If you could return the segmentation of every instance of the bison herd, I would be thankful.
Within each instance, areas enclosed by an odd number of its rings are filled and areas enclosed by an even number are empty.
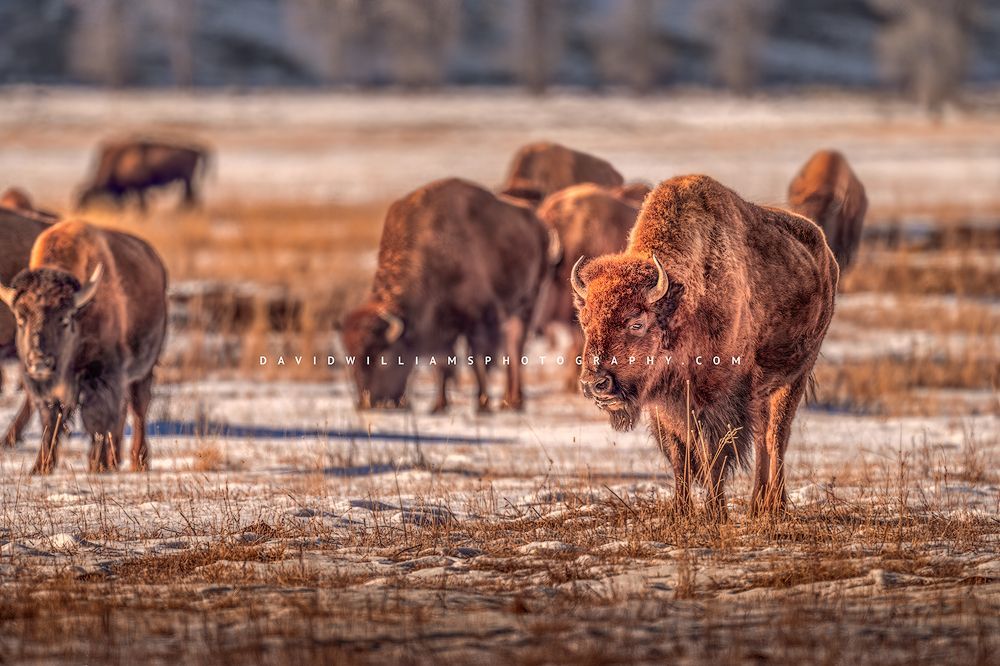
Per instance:
[[[553,143],[524,145],[515,156],[505,183],[495,192],[456,177],[432,182],[393,202],[385,218],[373,283],[367,298],[342,320],[344,351],[357,358],[453,356],[461,340],[468,348],[477,384],[479,410],[490,410],[486,357],[522,358],[527,338],[562,327],[571,331],[572,385],[605,412],[615,430],[633,429],[644,412],[654,439],[673,465],[678,509],[688,509],[692,484],[706,486],[710,512],[725,515],[725,479],[734,467],[754,467],[753,512],[776,512],[785,506],[784,457],[793,418],[806,389],[832,314],[840,273],[848,268],[857,248],[867,204],[864,188],[840,153],[820,150],[804,165],[788,187],[789,210],[754,204],[707,176],[675,177],[654,187],[629,182],[606,160]],[[59,439],[77,410],[91,439],[90,470],[116,469],[128,410],[133,414],[132,468],[148,469],[145,424],[153,373],[166,334],[166,271],[154,249],[136,237],[38,210],[24,191],[11,188],[0,199],[0,337],[0,357],[18,356],[26,399],[3,439],[14,446],[33,411],[39,413],[43,436],[33,471],[48,474],[56,463]],[[205,148],[142,139],[102,144],[92,178],[78,196],[81,208],[102,197],[119,205],[132,198],[144,209],[149,189],[180,182],[185,205],[196,205],[209,154]],[[352,370],[359,408],[405,407],[409,364],[355,363]],[[507,364],[503,408],[520,409],[524,406],[523,366],[515,361]],[[436,413],[447,409],[453,365],[437,365]],[[704,349],[726,359],[726,365],[699,362]]]

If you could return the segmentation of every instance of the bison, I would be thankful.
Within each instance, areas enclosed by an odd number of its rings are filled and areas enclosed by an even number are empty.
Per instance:
[[[592,184],[583,184],[565,188],[546,198],[538,208],[538,216],[548,227],[556,232],[561,243],[563,260],[558,264],[537,322],[540,327],[563,324],[573,332],[573,342],[568,357],[576,359],[583,351],[583,335],[577,323],[573,295],[570,285],[571,259],[579,256],[595,257],[623,251],[639,211],[638,205],[620,195],[620,190],[612,190]],[[577,387],[575,366],[571,365],[571,386]]]
[[[19,273],[7,287],[0,283],[0,297],[14,312],[17,324],[16,345],[22,368],[22,380],[33,407],[41,416],[42,440],[33,473],[49,474],[56,465],[59,439],[76,407],[91,438],[89,468],[92,472],[117,468],[128,406],[133,416],[132,469],[147,470],[148,454],[144,424],[151,397],[153,368],[158,359],[166,332],[166,271],[157,253],[146,242],[126,233],[102,230],[79,221],[70,220],[55,224],[42,232],[32,245],[29,267]]]
[[[801,216],[776,208],[754,205],[707,176],[686,176],[664,181],[647,197],[624,252],[575,264],[570,276],[586,344],[580,378],[584,393],[606,412],[615,430],[631,430],[645,409],[654,438],[673,466],[678,510],[688,510],[692,480],[708,486],[708,511],[722,518],[726,513],[725,482],[733,466],[748,466],[751,444],[755,458],[751,512],[780,511],[785,506],[784,458],[793,419],[832,316],[839,269],[818,225]]]
[[[0,283],[9,283],[19,272],[28,267],[31,250],[36,238],[49,227],[48,223],[29,214],[4,208],[0,210]],[[0,306],[0,362],[16,356],[15,334],[16,326],[14,317],[8,306]],[[3,441],[4,446],[14,446],[30,416],[30,404],[27,397],[4,436]],[[0,372],[0,389],[3,383]]]
[[[550,142],[538,142],[522,146],[514,156],[505,185],[501,189],[502,193],[537,205],[548,195],[572,185],[588,182],[610,188],[621,187],[625,181],[618,171],[603,159]]]
[[[404,406],[406,385],[416,356],[438,358],[440,388],[435,412],[447,408],[447,382],[451,373],[445,362],[460,337],[464,337],[474,358],[480,410],[489,409],[485,356],[495,357],[499,347],[510,358],[503,406],[520,409],[523,399],[520,361],[538,290],[551,263],[549,234],[529,207],[508,201],[470,182],[453,178],[433,182],[394,202],[386,215],[373,285],[367,301],[346,316],[343,326],[343,340],[346,351],[355,358],[353,370],[360,408]]]
[[[868,204],[865,188],[855,174],[842,154],[833,150],[822,150],[815,153],[800,170],[789,185],[788,198],[791,210],[812,220],[823,229],[828,243],[833,251],[842,274],[849,268],[860,243],[864,219]]]
[[[38,218],[44,221],[54,222],[58,219],[58,215],[49,211],[35,207],[31,197],[24,189],[17,187],[8,187],[0,197],[0,207],[20,214],[27,217]]]
[[[78,197],[77,209],[83,209],[97,199],[104,197],[121,206],[129,198],[134,196],[141,210],[146,211],[146,194],[151,189],[179,182],[184,186],[182,205],[188,207],[197,205],[199,201],[199,184],[208,166],[209,152],[206,148],[195,145],[180,145],[147,139],[132,139],[102,144],[99,149],[95,172],[90,183],[84,186]]]
[[[652,191],[652,187],[643,182],[633,182],[616,188],[612,188],[612,191],[616,196],[633,204],[638,208],[642,206],[646,196]]]

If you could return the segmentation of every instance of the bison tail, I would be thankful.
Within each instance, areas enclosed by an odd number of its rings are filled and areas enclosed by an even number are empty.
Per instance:
[[[818,404],[817,389],[819,385],[814,372],[810,372],[807,381],[805,395],[805,401],[807,405],[814,406]]]

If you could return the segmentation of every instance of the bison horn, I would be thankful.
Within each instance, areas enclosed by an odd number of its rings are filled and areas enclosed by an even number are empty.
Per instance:
[[[378,314],[388,325],[385,336],[387,342],[391,344],[398,340],[404,330],[404,323],[402,319],[386,310],[379,310]]]
[[[580,256],[573,266],[571,273],[571,285],[574,291],[581,299],[586,300],[587,294],[587,289],[579,275],[579,268],[584,260],[584,256]]]
[[[554,266],[558,264],[562,258],[563,251],[561,241],[556,230],[550,228],[548,232],[549,238],[547,257],[550,265]]]
[[[16,296],[16,290],[0,283],[0,300],[7,304],[8,307],[13,307],[13,303]]]
[[[658,271],[658,277],[656,285],[647,293],[647,303],[652,304],[660,300],[666,294],[669,287],[669,280],[664,270],[662,265],[654,253],[652,259]]]
[[[81,308],[91,301],[96,294],[98,286],[103,273],[103,263],[98,263],[87,282],[75,296],[74,305],[77,309]]]

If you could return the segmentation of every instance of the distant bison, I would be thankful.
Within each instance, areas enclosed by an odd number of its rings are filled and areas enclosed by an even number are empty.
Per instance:
[[[49,227],[48,223],[29,214],[0,207],[0,283],[9,284],[15,276],[29,265],[31,250],[36,238]],[[16,323],[11,310],[5,305],[0,305],[0,362],[17,356],[15,343]],[[30,416],[30,405],[27,398],[3,438],[3,445],[14,446]],[[0,373],[0,388],[4,382]]]
[[[788,197],[791,210],[812,220],[823,229],[828,243],[833,251],[842,275],[852,263],[860,243],[864,219],[868,204],[865,189],[841,153],[831,150],[822,150],[815,153],[800,170],[789,186]]]
[[[643,182],[633,182],[616,188],[612,188],[612,192],[621,198],[633,204],[637,207],[641,207],[647,195],[652,191],[652,187]]]
[[[501,189],[502,193],[536,204],[550,194],[570,186],[583,183],[591,183],[610,188],[621,187],[625,179],[604,159],[551,142],[539,142],[522,146],[514,156],[505,185]]]
[[[562,247],[562,259],[555,272],[543,308],[536,323],[542,327],[559,324],[569,327],[573,335],[573,344],[568,356],[573,360],[583,352],[583,335],[577,323],[570,281],[572,262],[578,256],[594,257],[623,251],[627,244],[629,233],[637,218],[640,206],[621,196],[620,190],[612,190],[589,183],[565,188],[546,198],[538,208],[538,217],[551,229],[557,233]],[[570,364],[572,385],[577,388],[576,365]]]
[[[444,179],[422,187],[393,204],[387,213],[379,249],[378,265],[369,299],[345,318],[342,335],[347,352],[356,358],[353,370],[361,408],[404,406],[407,382],[417,354],[426,362],[432,354],[438,360],[440,388],[436,412],[447,407],[446,384],[451,373],[445,362],[460,336],[465,338],[474,357],[480,409],[488,409],[485,356],[492,356],[496,362],[498,350],[509,357],[504,407],[521,408],[523,401],[520,359],[536,297],[549,265],[549,234],[530,208],[503,200],[477,185],[458,179]]]
[[[47,474],[56,466],[59,439],[75,409],[79,406],[84,426],[91,438],[89,469],[95,471],[117,469],[128,406],[133,414],[132,466],[136,471],[148,468],[145,419],[151,396],[153,369],[160,353],[166,330],[166,273],[160,258],[146,242],[128,234],[98,229],[78,221],[65,221],[49,227],[35,239],[28,269],[20,272],[8,286],[0,285],[0,298],[14,311],[17,322],[16,347],[22,366],[24,387],[41,418],[42,440],[33,472]]]
[[[9,210],[14,211],[26,216],[38,218],[49,221],[54,221],[59,218],[56,214],[42,209],[36,208],[30,196],[24,189],[17,187],[10,187],[0,195],[0,208],[5,208]]]
[[[726,513],[725,481],[733,465],[748,465],[751,443],[755,452],[755,479],[751,511],[778,511],[785,505],[784,458],[793,419],[833,313],[839,268],[818,227],[804,217],[775,208],[754,205],[705,175],[664,180],[646,199],[625,252],[575,264],[571,277],[586,343],[580,380],[585,394],[606,411],[615,430],[631,430],[645,409],[653,436],[672,463],[679,509],[686,510],[690,502],[690,482],[695,479],[709,488],[708,510],[721,517]]]
[[[200,182],[208,165],[209,153],[206,148],[194,145],[179,145],[146,139],[137,139],[102,144],[97,158],[96,169],[91,182],[84,187],[78,198],[78,208],[84,208],[96,200],[105,197],[120,206],[133,195],[143,211],[147,208],[146,194],[151,189],[180,182],[184,188],[182,204],[186,206],[198,205]]]

